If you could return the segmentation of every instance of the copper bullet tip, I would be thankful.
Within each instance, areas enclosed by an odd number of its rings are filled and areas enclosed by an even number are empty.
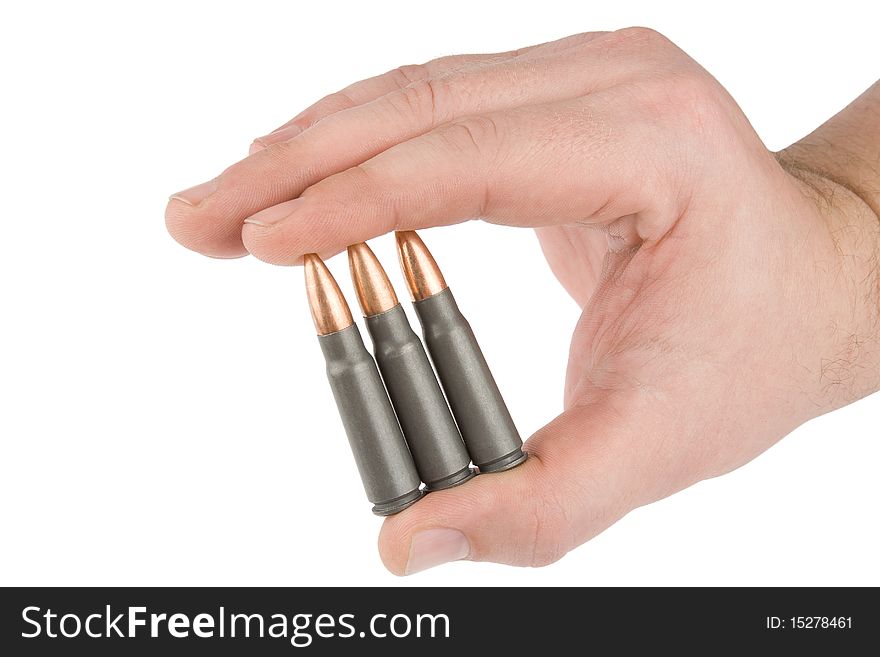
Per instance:
[[[419,236],[413,231],[402,231],[396,233],[396,237],[400,264],[413,301],[420,301],[441,292],[448,287],[436,262]]]
[[[398,299],[385,271],[376,256],[366,243],[359,243],[348,247],[348,254],[350,270],[357,296],[364,316],[368,317],[384,313],[399,304]]]
[[[318,335],[326,335],[340,331],[354,324],[349,307],[336,281],[322,260],[315,254],[305,254],[304,259],[304,266],[306,290],[313,319]]]

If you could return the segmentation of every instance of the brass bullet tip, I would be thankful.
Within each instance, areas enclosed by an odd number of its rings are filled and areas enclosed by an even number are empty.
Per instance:
[[[387,311],[399,304],[398,299],[385,271],[376,256],[366,243],[359,243],[348,247],[348,256],[351,275],[362,312],[367,317],[377,315]]]
[[[413,231],[402,231],[396,233],[396,237],[400,264],[413,301],[419,301],[439,293],[448,287],[442,274],[435,260],[417,233]]]
[[[305,254],[304,259],[304,266],[306,290],[313,319],[318,335],[326,335],[340,331],[354,324],[349,307],[336,281],[322,260],[315,254]]]

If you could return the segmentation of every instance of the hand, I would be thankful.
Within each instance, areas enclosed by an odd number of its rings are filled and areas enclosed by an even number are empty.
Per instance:
[[[528,440],[529,462],[508,473],[479,477],[463,486],[434,494],[383,524],[379,552],[390,571],[407,574],[458,557],[533,566],[551,563],[637,507],[744,464],[805,421],[876,390],[880,385],[878,256],[880,244],[876,174],[863,167],[847,182],[832,164],[853,159],[831,157],[820,136],[778,156],[768,152],[726,90],[682,51],[651,30],[635,28],[611,33],[583,34],[515,52],[444,58],[363,81],[325,98],[252,146],[252,154],[210,182],[173,196],[167,211],[167,228],[181,244],[210,256],[235,257],[250,253],[272,264],[297,264],[308,251],[327,257],[350,245],[393,230],[452,224],[476,217],[506,225],[536,227],[550,267],[584,310],[572,339],[563,413]],[[880,134],[878,85],[863,98],[875,134]],[[877,142],[860,137],[858,148],[871,147],[876,164]],[[845,132],[846,120],[836,119],[831,128]]]

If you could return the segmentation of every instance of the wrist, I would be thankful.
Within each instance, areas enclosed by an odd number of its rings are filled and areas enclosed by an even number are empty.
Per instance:
[[[792,174],[799,177],[819,176],[827,182],[818,187],[836,188],[862,202],[866,208],[857,208],[857,214],[880,222],[880,80],[847,107],[813,132],[777,154],[777,159]]]
[[[814,248],[804,248],[799,257],[805,266],[818,273],[819,289],[817,293],[813,321],[804,321],[804,326],[816,333],[819,364],[818,386],[811,398],[817,415],[848,404],[880,389],[880,218],[872,205],[849,184],[833,173],[824,172],[813,162],[797,158],[798,149],[794,147],[777,154],[777,158],[815,212],[817,229],[803,239]]]

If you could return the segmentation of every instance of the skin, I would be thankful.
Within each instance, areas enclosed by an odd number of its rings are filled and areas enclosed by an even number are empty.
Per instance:
[[[563,413],[526,441],[532,457],[522,467],[429,496],[384,524],[379,541],[381,557],[392,573],[404,574],[456,557],[534,567],[552,563],[635,508],[745,464],[802,423],[880,389],[880,82],[805,139],[777,154],[768,151],[733,100],[716,80],[666,38],[648,29],[633,28],[610,33],[583,34],[514,52],[444,58],[365,80],[325,98],[251,146],[251,154],[208,184],[172,197],[166,215],[168,230],[184,246],[214,258],[253,255],[272,264],[293,265],[311,251],[326,257],[389,231],[452,224],[476,217],[495,223],[536,228],[549,265],[583,310],[572,339]]]

